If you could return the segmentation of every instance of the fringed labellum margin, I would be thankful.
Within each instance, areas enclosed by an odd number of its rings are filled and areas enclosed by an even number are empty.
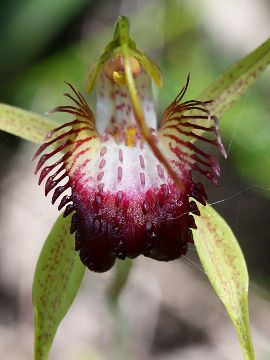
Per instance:
[[[145,139],[136,121],[125,74],[123,57],[119,43],[119,35],[116,29],[114,38],[93,68],[89,78],[89,90],[96,81],[97,104],[95,116],[90,109],[84,97],[69,84],[72,93],[66,95],[74,104],[56,107],[53,112],[63,112],[71,114],[75,119],[57,128],[48,134],[44,144],[37,151],[34,158],[41,156],[36,169],[36,173],[41,170],[39,184],[46,178],[45,195],[53,190],[52,203],[62,196],[58,209],[65,208],[64,216],[71,214],[71,232],[75,232],[75,249],[79,251],[82,262],[91,270],[99,272],[107,271],[113,266],[116,259],[134,258],[141,254],[157,260],[166,261],[175,259],[186,253],[188,242],[193,242],[192,229],[197,228],[192,214],[198,214],[198,210],[193,198],[205,205],[206,195],[202,183],[195,183],[192,178],[192,170],[198,171],[216,184],[220,174],[220,170],[216,159],[199,148],[194,142],[214,144],[226,156],[219,135],[217,118],[206,109],[208,102],[193,100],[182,102],[188,86],[189,78],[177,97],[168,108],[164,111],[159,129],[151,91],[151,75],[158,84],[162,83],[161,76],[157,67],[150,59],[138,51],[133,41],[128,36],[127,43],[129,47],[131,69],[146,124],[153,146],[161,152],[169,165],[169,171],[163,160],[155,156],[153,149]],[[196,134],[196,130],[205,131],[205,136]],[[71,195],[65,195],[66,189],[71,189]],[[62,154],[55,162],[54,158],[57,154]]]

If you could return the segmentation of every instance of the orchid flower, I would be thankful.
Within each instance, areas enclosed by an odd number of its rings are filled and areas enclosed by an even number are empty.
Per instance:
[[[204,145],[209,143],[211,150],[218,149],[226,157],[219,133],[218,119],[254,82],[270,62],[270,39],[225,71],[197,100],[184,100],[191,76],[158,120],[151,90],[152,79],[159,88],[162,84],[161,72],[151,58],[138,50],[135,43],[129,36],[129,24],[126,17],[119,17],[112,40],[92,67],[87,78],[87,90],[96,92],[96,108],[92,110],[81,93],[68,83],[69,93],[65,94],[71,104],[57,107],[50,112],[62,112],[73,117],[60,126],[56,122],[35,114],[4,104],[0,104],[0,129],[40,144],[46,138],[33,157],[39,159],[36,168],[40,184],[45,181],[45,194],[52,192],[52,203],[59,202],[58,209],[64,209],[64,218],[60,215],[43,246],[37,265],[33,285],[33,301],[35,313],[35,360],[46,360],[58,326],[71,305],[78,291],[86,265],[91,271],[104,272],[116,265],[116,277],[119,273],[119,264],[130,263],[122,260],[142,255],[161,261],[171,261],[187,253],[188,243],[194,242],[200,259],[207,275],[217,294],[225,306],[236,328],[245,360],[255,360],[250,331],[248,308],[248,275],[243,254],[229,226],[206,201],[207,197],[203,184],[192,179],[194,171],[216,184],[221,171],[213,154],[206,152]],[[120,289],[128,276],[126,269],[125,276],[120,275]],[[120,293],[118,282],[116,293]]]
[[[75,232],[75,249],[79,251],[81,260],[90,270],[100,272],[108,271],[114,264],[116,259],[134,258],[141,254],[160,261],[167,261],[175,259],[187,253],[187,243],[193,243],[192,229],[197,228],[192,214],[199,214],[197,206],[193,199],[204,205],[207,197],[202,183],[196,183],[192,178],[192,172],[197,171],[216,184],[220,171],[217,160],[193,142],[209,143],[218,148],[226,158],[226,154],[220,139],[217,117],[207,109],[208,101],[189,100],[183,102],[188,86],[189,78],[175,99],[165,110],[158,126],[157,116],[151,90],[151,77],[159,87],[162,83],[161,73],[153,61],[137,49],[134,42],[129,37],[127,20],[123,17],[117,24],[114,37],[91,70],[88,79],[88,90],[96,89],[96,114],[92,112],[83,96],[69,84],[70,93],[64,94],[72,101],[72,105],[59,106],[52,112],[64,112],[72,115],[74,119],[56,128],[47,135],[45,143],[41,145],[34,157],[40,157],[35,173],[40,171],[39,184],[47,177],[45,188],[46,195],[53,190],[52,203],[71,188],[71,195],[64,195],[58,207],[60,211],[65,206],[64,217],[72,213],[70,233]],[[138,109],[134,103],[134,98],[140,103],[142,114],[138,116]],[[49,162],[57,154],[62,154],[59,159]],[[203,131],[209,135],[199,135],[198,131]],[[134,90],[129,87],[131,77]],[[127,40],[122,46],[124,35]]]

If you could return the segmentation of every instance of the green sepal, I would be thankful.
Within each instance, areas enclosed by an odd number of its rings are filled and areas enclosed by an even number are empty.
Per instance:
[[[201,215],[196,217],[197,230],[193,231],[195,245],[200,259],[204,269],[215,291],[225,307],[236,329],[243,354],[244,360],[253,360],[255,359],[250,330],[248,307],[248,291],[249,281],[247,269],[244,257],[240,247],[231,229],[221,216],[209,205],[205,207],[197,202]]]
[[[40,115],[12,106],[4,104],[0,104],[0,130],[4,131],[22,138],[29,141],[36,143],[42,143],[48,133],[59,125],[58,123],[50,119]]]
[[[32,299],[33,297],[35,325],[35,360],[43,360],[47,359],[49,351],[59,325],[72,304],[80,286],[85,271],[85,267],[81,262],[77,253],[74,249],[74,236],[70,234],[70,219],[65,218],[61,215],[52,228],[49,235],[42,248],[37,264],[34,277]]]
[[[212,114],[220,117],[224,113],[238,100],[244,95],[246,91],[250,88],[265,69],[266,69],[270,62],[270,38],[250,53],[232,65],[223,73],[208,87],[204,90],[198,98],[204,100],[214,100],[208,107]]]

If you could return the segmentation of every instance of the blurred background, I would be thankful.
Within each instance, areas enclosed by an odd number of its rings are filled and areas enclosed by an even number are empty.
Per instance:
[[[190,71],[191,83],[187,98],[194,98],[232,63],[254,49],[270,35],[270,2],[266,0],[228,0],[223,2],[187,0],[148,1],[144,0],[8,0],[1,0],[0,13],[1,54],[0,59],[0,101],[35,111],[41,114],[63,102],[62,93],[66,91],[64,80],[70,81],[84,92],[85,77],[89,67],[112,36],[116,18],[119,14],[130,16],[131,35],[136,41],[139,49],[150,53],[162,70],[164,78],[164,89],[155,92],[159,115],[176,95]],[[186,257],[169,263],[161,263],[141,257],[136,259],[127,285],[120,298],[121,313],[116,316],[111,313],[106,304],[105,294],[113,275],[113,270],[104,274],[86,273],[81,289],[69,313],[59,328],[50,357],[57,360],[104,359],[217,360],[242,359],[235,331],[223,307],[210,286],[192,246]],[[240,243],[246,258],[251,280],[250,299],[251,324],[257,360],[270,360],[270,237],[269,233],[270,211],[270,73],[269,68],[242,99],[220,119],[221,134],[229,155],[227,161],[221,160],[222,178],[218,187],[209,186],[209,200],[230,224]],[[38,187],[31,158],[37,146],[22,141],[5,133],[0,133],[0,224],[1,228],[0,251],[0,357],[10,360],[32,359],[33,323],[31,288],[35,264],[42,245],[57,215],[57,211],[43,195],[43,189]]]

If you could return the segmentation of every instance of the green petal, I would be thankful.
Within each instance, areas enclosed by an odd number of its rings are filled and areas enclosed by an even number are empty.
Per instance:
[[[93,89],[99,72],[104,63],[112,57],[112,52],[111,50],[107,50],[102,54],[92,66],[87,76],[86,85],[87,83],[87,92],[91,92]]]
[[[205,100],[214,100],[214,102],[209,105],[209,110],[217,116],[220,116],[234,104],[237,100],[241,98],[244,94],[253,84],[270,63],[270,37],[268,40],[249,54],[231,66],[216,80],[205,90],[201,94],[198,98]]]
[[[243,254],[233,233],[228,225],[216,211],[210,206],[205,207],[197,203],[202,216],[196,216],[197,230],[193,231],[195,245],[200,259],[208,277],[214,289],[226,308],[231,319],[235,326],[245,360],[251,360],[255,359],[250,331],[248,308],[248,284],[249,282],[247,269]]]
[[[7,132],[20,137],[26,140],[37,143],[41,143],[44,141],[46,134],[59,125],[57,123],[47,118],[37,114],[8,105],[4,104],[0,104],[0,130]]]
[[[61,214],[51,231],[43,247],[39,257],[35,273],[33,285],[33,301],[35,317],[35,360],[43,360],[47,359],[50,348],[58,327],[61,321],[72,304],[80,285],[85,269],[74,249],[74,236],[70,234],[69,230],[70,226],[70,219],[63,218]]]
[[[133,54],[137,60],[141,63],[142,63],[146,70],[150,75],[153,79],[158,87],[162,87],[163,83],[163,81],[161,73],[158,67],[150,57],[145,54],[144,54],[137,50],[136,49],[133,53]]]

